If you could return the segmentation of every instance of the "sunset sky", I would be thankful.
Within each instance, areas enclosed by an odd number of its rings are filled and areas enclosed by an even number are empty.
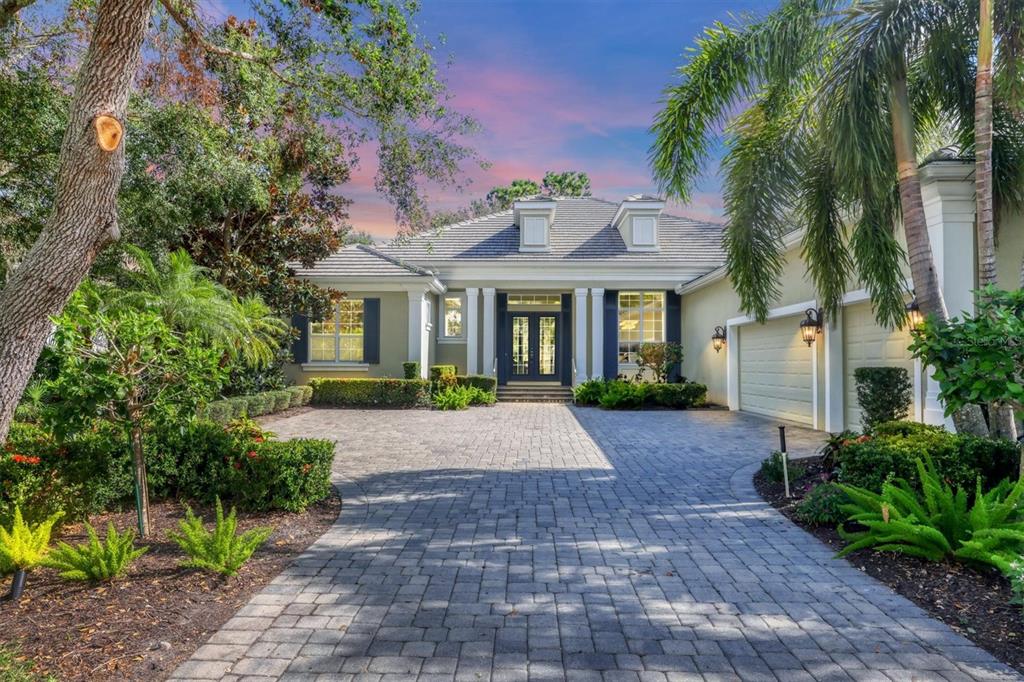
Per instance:
[[[488,170],[466,168],[470,184],[464,192],[431,187],[431,208],[458,208],[492,187],[523,176],[539,180],[547,170],[582,170],[590,175],[595,196],[617,200],[631,193],[655,191],[646,159],[651,140],[648,131],[664,87],[673,82],[684,51],[704,27],[716,20],[728,20],[730,14],[770,9],[775,0],[632,1],[563,0],[424,0],[419,18],[420,32],[432,39],[442,33],[448,39],[440,58],[450,53],[454,63],[442,69],[457,110],[473,115],[484,127],[483,133],[467,140],[491,166]],[[372,178],[376,169],[372,155],[365,155],[343,193],[354,201],[350,211],[353,227],[385,238],[395,233],[392,208],[374,192]],[[671,208],[676,213],[709,220],[721,221],[721,201],[714,163],[689,206]]]

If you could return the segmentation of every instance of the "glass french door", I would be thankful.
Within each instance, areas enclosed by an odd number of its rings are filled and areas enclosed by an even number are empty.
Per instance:
[[[511,379],[516,380],[554,380],[558,378],[558,313],[511,313]]]

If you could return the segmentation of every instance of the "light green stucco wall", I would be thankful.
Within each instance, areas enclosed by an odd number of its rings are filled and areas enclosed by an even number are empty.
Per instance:
[[[997,262],[997,275],[999,284],[1001,288],[1010,290],[1019,288],[1021,284],[1020,280],[1021,262],[1024,257],[1024,214],[1004,217],[998,229]]]
[[[347,294],[353,298],[380,298],[381,304],[380,364],[370,365],[368,371],[305,371],[297,364],[286,365],[285,373],[294,383],[303,384],[316,377],[337,378],[403,377],[402,363],[406,361],[408,353],[408,297],[406,292],[390,292],[378,293],[366,291],[352,291]]]

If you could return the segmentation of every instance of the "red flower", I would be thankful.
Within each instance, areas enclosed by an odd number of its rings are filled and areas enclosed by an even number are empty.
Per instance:
[[[257,459],[259,454],[255,451],[250,451],[248,452],[247,453],[247,457],[251,459]]]
[[[263,443],[265,439],[261,436],[257,436],[253,439],[255,443]]]
[[[241,462],[235,462],[233,465],[235,469],[241,470],[242,466]]]
[[[27,456],[19,454],[13,454],[11,457],[14,462],[35,465],[39,464],[42,460],[37,456]]]
[[[866,434],[857,438],[856,442],[859,443],[864,443],[869,441],[872,440],[871,436],[870,436]]]

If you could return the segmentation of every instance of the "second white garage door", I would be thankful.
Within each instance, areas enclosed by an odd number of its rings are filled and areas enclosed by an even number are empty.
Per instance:
[[[845,424],[847,429],[860,429],[862,414],[857,401],[856,383],[853,375],[856,368],[866,366],[892,366],[905,368],[912,380],[915,362],[907,349],[912,340],[907,330],[891,330],[881,326],[876,322],[869,303],[862,303],[846,307],[843,312],[844,321],[845,351],[844,383],[845,387]]]
[[[813,424],[812,351],[800,338],[799,319],[790,317],[770,321],[763,325],[751,324],[740,327],[739,376],[740,410],[809,425]]]

